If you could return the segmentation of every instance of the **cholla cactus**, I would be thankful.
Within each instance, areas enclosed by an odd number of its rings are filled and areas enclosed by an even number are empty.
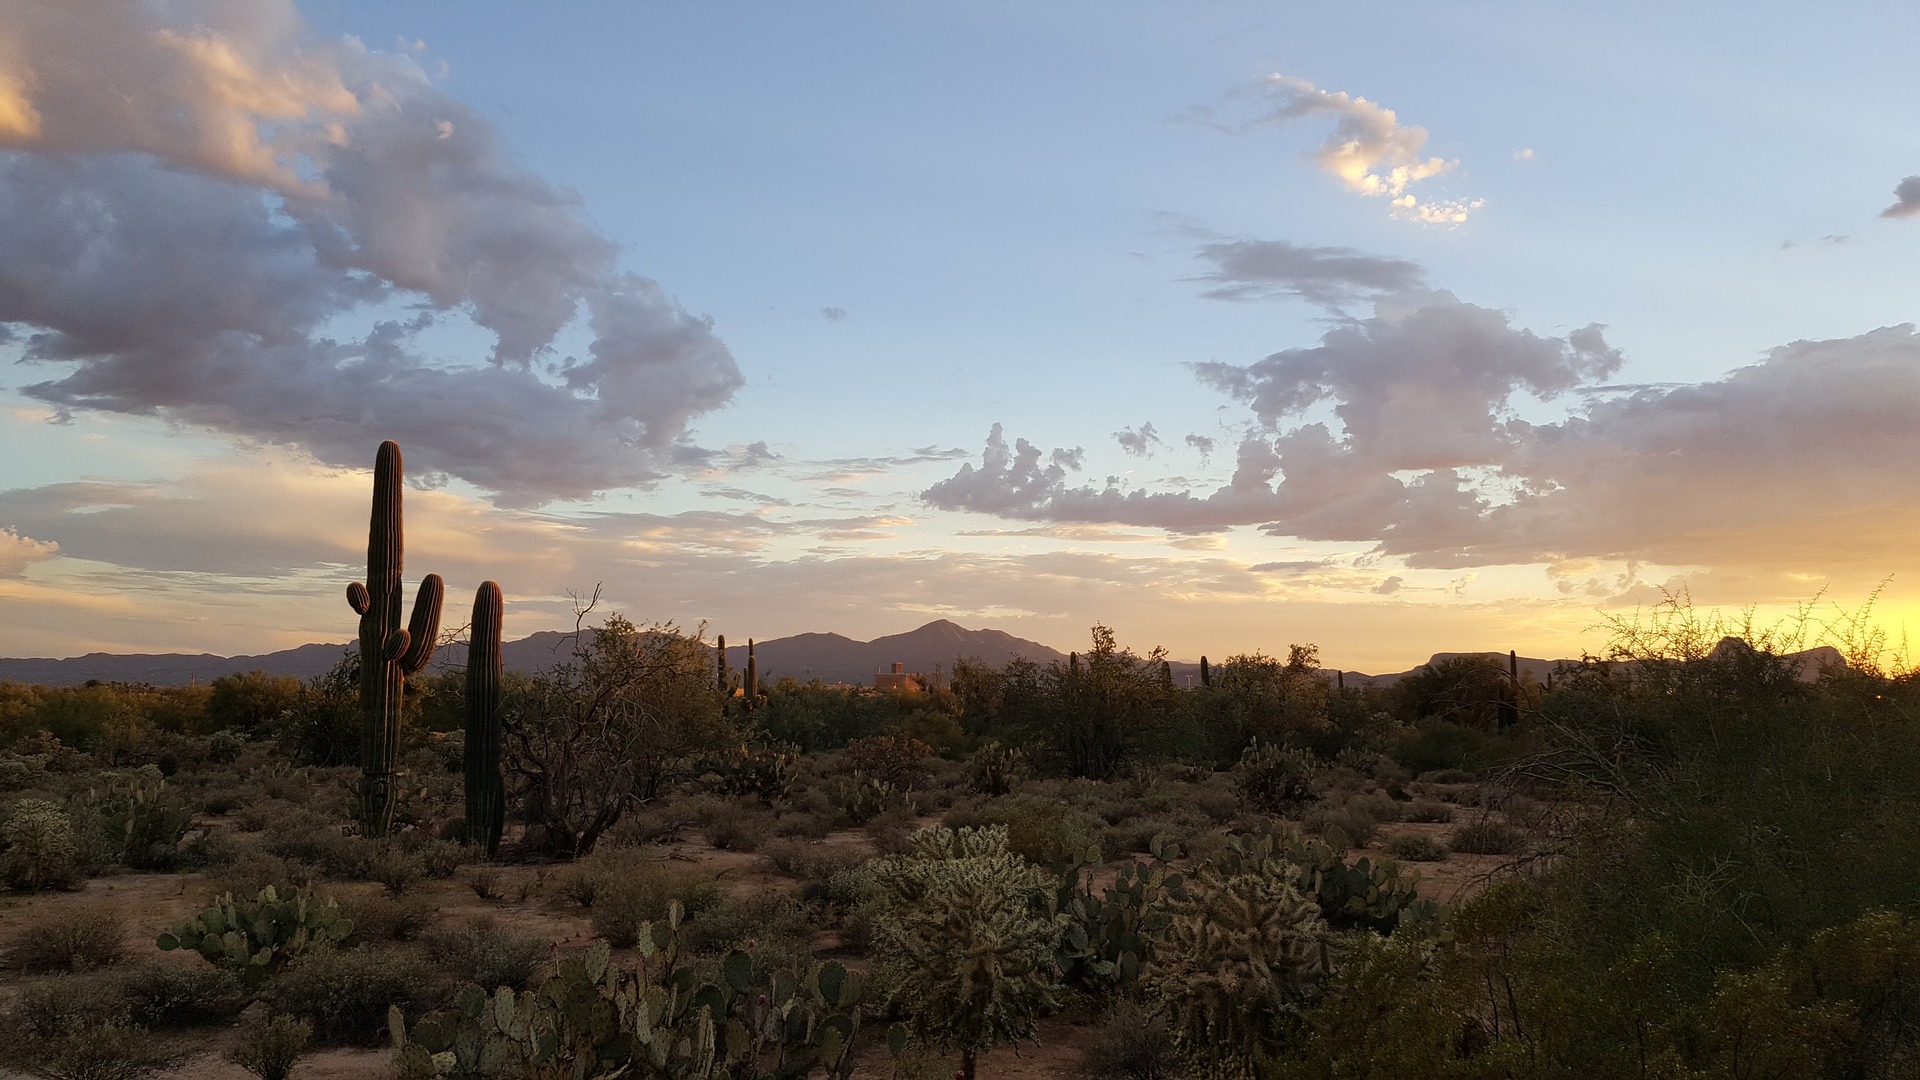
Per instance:
[[[977,829],[928,829],[909,837],[909,854],[875,860],[868,866],[883,901],[875,925],[874,954],[889,974],[890,1006],[904,1010],[910,1019],[891,1040],[898,1050],[910,1036],[924,1044],[959,1050],[963,1077],[973,1080],[978,1055],[994,1045],[1032,1039],[1040,1013],[1055,1006],[1060,983],[1055,958],[1069,919],[1051,909],[1055,879],[1010,851],[1004,825]]]
[[[77,849],[70,817],[53,803],[37,799],[22,799],[9,808],[0,827],[0,874],[10,886],[28,891],[68,884],[77,874]]]
[[[1270,813],[1279,813],[1314,800],[1312,782],[1320,767],[1317,759],[1309,751],[1285,748],[1273,743],[1261,743],[1256,740],[1243,751],[1240,761],[1233,771],[1236,793],[1251,806]]]
[[[1184,897],[1169,898],[1165,910],[1170,920],[1143,979],[1147,990],[1164,1005],[1181,1052],[1220,1077],[1252,1077],[1280,1048],[1290,1025],[1312,998],[1327,969],[1327,929],[1316,904],[1278,875],[1253,873],[1228,876],[1209,870],[1187,881]]]

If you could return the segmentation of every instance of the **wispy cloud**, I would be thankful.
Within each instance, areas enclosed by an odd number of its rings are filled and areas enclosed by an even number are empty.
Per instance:
[[[1419,287],[1424,273],[1414,262],[1362,253],[1352,248],[1296,245],[1284,240],[1239,239],[1203,244],[1198,253],[1201,259],[1213,264],[1213,270],[1196,278],[1212,285],[1201,294],[1209,298],[1233,301],[1263,300],[1290,295],[1327,308],[1338,308],[1374,295]]]
[[[1315,118],[1332,118],[1333,128],[1313,154],[1315,162],[1357,194],[1388,199],[1396,215],[1429,223],[1460,224],[1485,203],[1480,199],[1438,199],[1418,197],[1412,187],[1458,168],[1458,160],[1424,155],[1429,134],[1426,128],[1402,123],[1394,110],[1366,98],[1321,88],[1301,77],[1275,73],[1256,83],[1253,90],[1257,113],[1240,127],[1287,124]]]

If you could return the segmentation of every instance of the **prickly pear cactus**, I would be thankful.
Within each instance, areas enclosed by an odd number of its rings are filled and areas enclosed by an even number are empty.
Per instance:
[[[700,984],[690,969],[678,967],[674,942],[681,913],[676,902],[664,927],[642,927],[639,966],[629,971],[614,964],[604,939],[560,963],[555,974],[535,991],[464,989],[451,1007],[428,1015],[409,1028],[396,1008],[388,1016],[402,1080],[511,1075],[547,1080],[629,1077],[633,1078],[790,1080],[818,1076],[846,1080],[853,1068],[852,1049],[863,991],[862,978],[831,961],[803,973],[768,968],[750,951],[733,951],[721,961],[718,981]]]
[[[1096,992],[1123,991],[1135,986],[1171,923],[1168,904],[1185,897],[1185,876],[1172,868],[1167,861],[1157,859],[1150,863],[1133,862],[1120,867],[1114,882],[1096,895],[1083,867],[1068,870],[1059,892],[1058,907],[1070,917],[1060,951],[1060,966],[1065,981]]]
[[[396,442],[382,442],[376,458],[368,553],[368,580],[349,584],[346,594],[351,608],[359,615],[361,738],[360,824],[363,836],[384,838],[392,824],[395,801],[395,765],[406,677],[423,670],[436,647],[444,586],[438,575],[427,575],[420,584],[408,627],[402,629],[404,541],[402,523],[402,462]]]
[[[236,970],[244,986],[257,987],[294,957],[311,948],[339,943],[351,933],[354,923],[341,916],[334,901],[319,902],[308,889],[296,889],[283,897],[270,885],[249,900],[238,900],[229,892],[193,919],[159,936],[155,944],[164,951],[191,947],[212,964]]]

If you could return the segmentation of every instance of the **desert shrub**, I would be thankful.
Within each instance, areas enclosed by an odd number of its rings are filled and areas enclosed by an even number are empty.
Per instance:
[[[682,939],[685,947],[696,952],[721,953],[736,947],[746,948],[749,942],[757,949],[783,942],[804,944],[814,930],[804,907],[793,894],[768,890],[737,898],[721,899],[689,919],[683,924]]]
[[[769,823],[763,816],[740,813],[735,813],[715,820],[706,825],[703,832],[710,845],[719,850],[749,853],[757,851],[769,833]]]
[[[550,944],[543,938],[500,929],[488,923],[479,923],[463,929],[429,934],[423,940],[423,952],[433,964],[463,981],[491,991],[503,986],[519,990],[527,987],[550,954]]]
[[[1010,850],[1006,828],[996,826],[978,830],[937,828],[916,833],[910,854],[876,859],[865,868],[881,904],[874,922],[873,952],[890,1007],[904,1012],[913,1037],[924,1044],[958,1050],[965,1075],[973,1075],[976,1056],[992,1047],[1033,1038],[1039,1015],[1056,1005],[1060,985],[1055,956],[1067,926],[1068,916],[1051,911],[1055,879]]]
[[[844,760],[851,771],[869,776],[900,789],[911,789],[927,778],[934,753],[932,747],[915,738],[889,735],[852,739],[846,743]]]
[[[69,911],[55,911],[19,925],[11,936],[5,955],[9,967],[36,973],[89,970],[110,965],[124,956],[125,923],[116,911],[104,907]]]
[[[964,828],[997,825],[1004,827],[1012,853],[1042,866],[1068,866],[1101,861],[1101,840],[1104,822],[1083,808],[1063,805],[1059,801],[1032,793],[992,800],[977,800],[951,810],[942,821],[947,828]]]
[[[366,878],[379,883],[392,895],[399,896],[421,880],[426,875],[426,867],[420,856],[403,848],[397,843],[389,841],[373,843],[363,863],[363,872]]]
[[[149,1032],[117,1022],[65,1030],[32,1044],[22,1063],[30,1073],[53,1080],[137,1080],[171,1068],[178,1063],[178,1056],[156,1044]]]
[[[1393,835],[1386,841],[1387,852],[1396,858],[1414,862],[1431,862],[1443,860],[1450,853],[1447,845],[1426,833],[1414,832],[1401,832]]]
[[[238,841],[226,830],[204,829],[177,849],[174,867],[182,871],[206,871],[228,867],[242,857],[243,849]]]
[[[648,875],[658,862],[641,849],[606,847],[598,850],[563,868],[554,875],[554,884],[559,897],[589,909],[617,883],[629,878]]]
[[[80,974],[66,974],[35,980],[22,986],[5,1015],[5,1027],[17,1036],[38,1040],[50,1039],[63,1031],[129,1022],[129,1008],[122,993],[123,975],[116,971],[99,971]]]
[[[426,877],[442,880],[451,878],[469,857],[469,851],[460,844],[445,840],[429,838],[416,841],[412,846],[412,851],[419,860]]]
[[[243,1029],[239,1042],[228,1052],[227,1059],[262,1080],[286,1080],[301,1055],[305,1052],[313,1033],[312,1025],[306,1021],[282,1016]]]
[[[1325,837],[1333,835],[1336,829],[1343,841],[1336,846],[1358,848],[1366,847],[1378,836],[1379,822],[1361,805],[1349,804],[1317,810],[1305,817],[1302,823],[1310,831],[1318,833]]]
[[[1082,1066],[1087,1076],[1103,1080],[1174,1080],[1184,1073],[1166,1018],[1160,1011],[1138,1002],[1123,1000],[1118,1002],[1098,1029],[1083,1053]]]
[[[1402,812],[1402,821],[1421,823],[1446,823],[1452,821],[1453,809],[1441,800],[1423,797],[1414,799]]]
[[[679,900],[689,920],[694,920],[718,903],[721,894],[711,881],[655,867],[647,873],[620,879],[602,892],[593,907],[591,921],[596,935],[607,939],[617,947],[631,946],[638,940],[639,928],[644,923],[665,923],[669,903]]]
[[[1527,838],[1524,832],[1504,823],[1491,820],[1483,820],[1458,827],[1451,832],[1448,843],[1452,851],[1480,855],[1516,855],[1527,849]]]
[[[504,872],[497,866],[481,865],[470,871],[465,879],[469,887],[478,898],[485,900],[493,900],[503,897],[502,886]]]
[[[1243,802],[1263,812],[1280,813],[1314,800],[1313,779],[1320,769],[1317,759],[1309,752],[1256,741],[1245,749],[1233,771],[1233,782],[1236,793]]]
[[[78,872],[77,860],[78,850],[71,818],[55,804],[40,799],[21,799],[10,806],[0,827],[0,878],[13,888],[31,891],[71,884]]]
[[[865,862],[867,857],[858,851],[829,847],[790,840],[772,840],[759,852],[780,872],[806,882],[827,884],[835,874]]]
[[[414,940],[431,925],[434,911],[431,903],[422,898],[380,892],[349,895],[341,904],[342,915],[352,924],[352,932],[340,944],[355,945]]]
[[[874,817],[866,823],[867,832],[877,851],[884,854],[903,854],[909,847],[909,837],[918,827],[918,815],[912,807],[896,807]]]
[[[311,1022],[315,1036],[325,1040],[369,1045],[377,1041],[391,1004],[409,1010],[428,1004],[433,999],[434,970],[415,953],[398,949],[362,947],[351,950],[323,949],[308,952],[269,983],[264,994],[273,1010]]]
[[[808,810],[795,810],[779,815],[773,823],[772,830],[775,835],[781,837],[797,837],[816,840],[824,838],[833,831],[834,819],[830,804],[826,804],[828,808],[826,813],[819,813]]]
[[[270,885],[282,893],[311,885],[320,877],[318,867],[257,851],[243,853],[210,878],[209,883],[215,896],[226,893],[251,896]]]
[[[189,967],[157,961],[149,961],[120,970],[120,992],[128,1014],[137,1023],[157,1028],[180,1027],[228,1021],[246,1005],[248,998],[236,974],[232,970],[199,966]]]

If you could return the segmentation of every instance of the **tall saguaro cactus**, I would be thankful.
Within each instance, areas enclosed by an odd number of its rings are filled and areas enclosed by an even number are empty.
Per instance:
[[[751,709],[755,704],[758,693],[758,670],[754,639],[750,638],[748,645],[748,657],[744,685],[744,695],[747,707]]]
[[[500,717],[502,662],[503,597],[498,583],[488,580],[477,588],[473,609],[466,675],[466,722],[464,752],[466,838],[469,843],[484,845],[489,856],[496,855],[504,827],[505,793],[502,759],[504,736]]]
[[[429,574],[421,582],[407,628],[400,625],[403,594],[402,462],[396,442],[383,441],[376,458],[368,553],[368,581],[351,583],[346,591],[349,604],[359,616],[361,736],[360,826],[365,837],[383,837],[390,830],[394,811],[394,775],[406,677],[424,669],[436,646],[444,587],[439,575]]]
[[[728,695],[730,676],[727,659],[727,652],[726,639],[724,635],[718,635],[716,644],[717,666],[717,691],[724,698]]]

